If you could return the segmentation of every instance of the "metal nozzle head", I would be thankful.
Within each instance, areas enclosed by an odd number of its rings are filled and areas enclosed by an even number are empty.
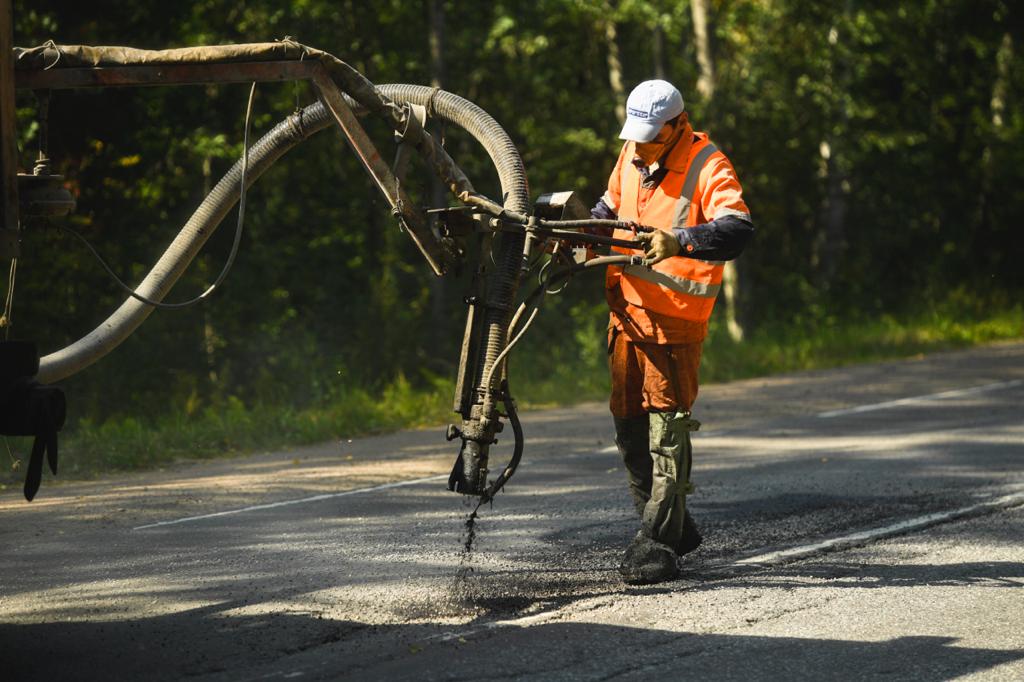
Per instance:
[[[488,455],[486,447],[473,440],[463,440],[463,444],[450,476],[448,484],[449,490],[467,495],[483,495],[487,488],[487,470]]]

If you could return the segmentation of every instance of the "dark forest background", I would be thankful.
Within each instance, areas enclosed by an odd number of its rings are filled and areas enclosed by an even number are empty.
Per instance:
[[[15,0],[15,45],[32,47],[45,41],[158,48],[293,38],[346,60],[375,83],[436,84],[478,103],[508,130],[525,158],[532,194],[573,188],[590,204],[600,196],[619,147],[617,136],[626,95],[641,80],[666,77],[682,90],[695,128],[708,131],[737,167],[758,231],[755,241],[730,273],[730,296],[718,303],[705,370],[708,379],[754,373],[808,338],[930,315],[939,327],[1009,313],[1010,333],[1022,334],[1024,175],[1024,38],[1019,4],[1005,0],[838,1],[778,0],[607,1],[595,0],[366,2],[314,0],[227,2]],[[331,404],[356,391],[371,398],[448,386],[453,377],[463,325],[463,279],[435,280],[336,131],[328,128],[286,156],[250,192],[243,249],[222,291],[206,304],[178,312],[159,311],[113,355],[66,383],[74,417],[99,421],[271,406],[297,410]],[[128,280],[138,282],[210,188],[240,155],[248,85],[53,92],[49,104],[49,154],[79,200],[69,224],[82,231]],[[124,297],[81,246],[56,230],[29,224],[19,264],[12,336],[36,339],[47,353],[93,329]],[[599,396],[603,384],[605,315],[599,277],[588,276],[549,303],[512,367],[537,400]],[[254,139],[315,95],[307,85],[269,84],[259,86],[253,118]],[[232,240],[232,214],[167,300],[183,300],[201,291],[218,274]],[[498,199],[496,176],[468,135],[442,130],[448,148],[480,190]],[[23,165],[34,161],[39,132],[34,96],[22,92],[17,103]],[[394,152],[383,127],[367,124],[386,155]],[[761,349],[761,364],[744,361],[747,345]],[[432,197],[424,181],[421,201]]]

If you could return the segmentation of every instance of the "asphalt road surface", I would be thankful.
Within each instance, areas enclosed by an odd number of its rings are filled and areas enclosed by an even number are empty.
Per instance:
[[[438,429],[335,442],[288,452],[176,466],[166,470],[84,483],[55,484],[48,476],[37,500],[27,505],[13,490],[0,495],[0,680],[550,679],[1024,679],[1024,344],[1011,343],[896,362],[706,386],[694,411],[704,425],[695,442],[693,513],[705,535],[705,545],[685,560],[680,580],[646,588],[625,587],[615,568],[636,526],[603,404],[524,414],[527,443],[523,466],[493,507],[482,510],[471,552],[464,552],[466,505],[443,487],[455,453]]]

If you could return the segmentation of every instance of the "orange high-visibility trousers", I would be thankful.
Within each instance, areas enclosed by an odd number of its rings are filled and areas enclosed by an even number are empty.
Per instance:
[[[698,375],[702,343],[664,344],[637,342],[630,340],[626,334],[613,327],[609,331],[608,348],[611,383],[610,409],[614,417],[624,419],[638,416],[651,412],[690,411],[698,391]]]

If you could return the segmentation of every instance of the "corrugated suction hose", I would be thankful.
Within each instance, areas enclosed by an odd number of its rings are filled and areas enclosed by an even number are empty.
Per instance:
[[[487,150],[498,173],[507,208],[522,212],[528,209],[528,193],[525,172],[520,156],[505,131],[482,109],[457,95],[423,86],[393,84],[378,86],[381,93],[399,103],[412,103],[427,106],[444,121],[464,128]],[[239,198],[242,163],[235,163],[200,205],[136,290],[141,296],[160,301],[172,288]],[[99,326],[81,339],[62,349],[41,358],[37,381],[49,383],[68,377],[99,360],[123,342],[155,309],[130,297]],[[249,187],[281,156],[314,133],[330,125],[331,120],[325,107],[318,101],[280,123],[250,148],[246,183]],[[512,235],[502,243],[494,294],[510,302],[516,291],[518,258],[522,246],[522,235]],[[509,319],[508,310],[487,316],[488,334],[485,350],[491,361],[500,353]]]

